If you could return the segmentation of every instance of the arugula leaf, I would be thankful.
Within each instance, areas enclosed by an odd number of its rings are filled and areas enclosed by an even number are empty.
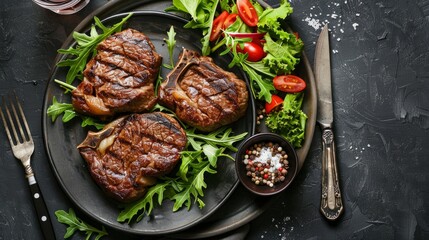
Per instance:
[[[147,192],[143,198],[134,203],[127,204],[125,208],[119,214],[117,218],[117,222],[123,222],[128,221],[130,224],[135,215],[142,211],[139,217],[138,215],[137,221],[140,221],[144,216],[144,214],[149,215],[152,211],[154,207],[154,201],[155,195],[158,195],[157,202],[160,205],[164,199],[164,193],[169,186],[171,185],[171,181],[164,181],[166,182],[159,183],[149,188]]]
[[[95,240],[97,240],[104,236],[109,235],[103,225],[101,230],[100,230],[86,223],[77,217],[73,209],[70,208],[68,214],[66,211],[62,210],[58,210],[55,212],[58,222],[68,225],[67,230],[64,236],[64,240],[72,236],[77,230],[83,232],[85,232],[86,236],[86,239],[90,239],[93,234],[95,235],[96,233]]]
[[[74,109],[72,104],[68,103],[59,103],[54,95],[52,102],[52,104],[48,107],[47,111],[47,115],[52,118],[51,119],[53,123],[60,115],[64,114],[62,118],[63,123],[64,122],[68,122],[74,118],[78,116],[82,119],[81,126],[84,127],[89,126],[93,126],[97,128],[98,129],[102,129],[104,126],[104,124],[99,122],[93,118],[87,116],[83,116],[76,113]]]
[[[301,110],[301,106],[304,98],[303,92],[295,94],[287,94],[284,100],[283,105],[281,110],[276,112],[276,111],[269,113],[267,117],[265,122],[267,127],[281,135],[291,143],[295,147],[301,147],[304,139],[305,127],[307,117],[305,113]]]
[[[47,115],[51,117],[52,122],[53,122],[62,114],[66,111],[69,110],[73,110],[73,108],[72,104],[68,103],[59,103],[56,98],[55,95],[53,98],[52,105],[48,107],[47,111]]]
[[[219,129],[214,131],[207,134],[197,134],[195,133],[195,129],[191,130],[187,130],[186,133],[189,141],[190,137],[191,138],[195,140],[196,139],[204,140],[206,144],[212,144],[210,145],[224,147],[233,151],[237,151],[237,148],[233,146],[234,143],[243,139],[247,134],[247,132],[239,134],[240,135],[230,136],[231,132],[232,134],[232,128],[223,127]]]
[[[90,34],[88,35],[82,33],[74,32],[72,37],[76,40],[77,44],[75,47],[70,47],[67,49],[59,49],[58,52],[62,54],[68,54],[75,57],[73,58],[67,58],[57,63],[57,66],[62,67],[68,66],[69,70],[66,77],[66,83],[70,84],[78,77],[80,78],[85,67],[89,57],[95,55],[96,51],[96,47],[99,43],[112,34],[121,30],[122,26],[132,15],[131,13],[125,17],[118,23],[117,23],[110,28],[108,28],[102,24],[100,20],[96,17],[94,17],[95,25],[91,26]],[[98,34],[96,27],[100,28],[102,30],[102,34]]]
[[[210,168],[209,162],[200,162],[198,163],[192,163],[193,171],[193,177],[190,182],[187,183],[182,191],[176,194],[172,198],[172,200],[175,201],[173,208],[173,211],[177,211],[185,204],[188,210],[190,209],[192,202],[192,196],[198,203],[200,208],[203,208],[205,204],[200,198],[200,196],[204,196],[203,189],[207,187],[207,185],[204,180],[204,176],[205,172],[213,174],[217,172]]]
[[[264,99],[265,102],[271,102],[272,91],[276,91],[272,83],[272,80],[268,79],[265,79],[259,74],[254,70],[256,69],[251,67],[251,66],[255,67],[258,65],[253,65],[248,63],[247,61],[244,61],[240,63],[240,64],[243,70],[248,74],[250,81],[250,85],[253,95],[254,96],[258,99]],[[258,89],[258,90],[255,90],[255,84],[257,85]],[[259,92],[256,96],[256,91],[260,91]]]
[[[166,11],[177,11],[189,14],[193,17],[184,27],[187,28],[197,29],[201,29],[203,36],[201,40],[202,46],[201,53],[205,56],[210,54],[210,42],[209,40],[212,29],[212,25],[216,12],[219,2],[219,0],[173,0],[173,6],[166,9]]]
[[[267,102],[271,102],[271,97],[272,93],[275,89],[272,83],[272,79],[275,75],[271,73],[271,69],[263,64],[262,62],[251,62],[247,61],[247,54],[244,54],[237,52],[237,45],[245,42],[251,40],[245,38],[237,39],[233,37],[229,34],[231,32],[225,32],[224,44],[230,47],[223,51],[220,55],[224,55],[228,53],[232,53],[233,58],[231,62],[228,67],[231,68],[235,66],[235,65],[239,65],[243,71],[245,71],[250,80],[249,85],[251,89],[252,96],[257,99],[264,100]]]

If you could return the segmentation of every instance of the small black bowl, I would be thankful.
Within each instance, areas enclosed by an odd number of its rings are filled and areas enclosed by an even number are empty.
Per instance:
[[[249,190],[254,193],[258,195],[267,196],[276,194],[286,189],[291,183],[295,177],[297,173],[298,165],[298,158],[295,151],[293,147],[286,139],[279,135],[274,133],[260,133],[250,137],[240,144],[238,151],[235,158],[235,162],[236,172],[242,184]],[[253,182],[252,181],[251,177],[247,176],[246,164],[242,163],[246,154],[246,150],[255,144],[262,143],[267,143],[269,142],[275,143],[279,144],[288,156],[288,166],[289,166],[287,174],[285,176],[285,180],[274,184],[272,187],[265,185],[258,185]]]

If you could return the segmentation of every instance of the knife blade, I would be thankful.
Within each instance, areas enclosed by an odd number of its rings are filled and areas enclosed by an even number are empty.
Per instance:
[[[333,127],[334,118],[333,117],[332,90],[331,77],[330,54],[329,37],[328,24],[326,24],[322,30],[316,44],[314,64],[316,88],[318,93],[318,103],[317,120],[322,132],[322,170],[321,195],[320,212],[329,220],[336,220],[342,213],[344,209],[343,206],[336,161],[335,146]]]

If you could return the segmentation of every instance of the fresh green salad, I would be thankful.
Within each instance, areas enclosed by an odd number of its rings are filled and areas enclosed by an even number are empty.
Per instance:
[[[238,66],[248,75],[250,87],[253,97],[265,104],[265,111],[267,115],[266,125],[274,132],[281,134],[296,147],[301,147],[304,139],[305,125],[307,117],[301,109],[303,98],[303,91],[306,87],[305,81],[292,73],[300,60],[303,44],[297,33],[291,33],[285,30],[282,23],[294,11],[287,0],[282,0],[277,8],[264,8],[257,2],[250,0],[173,0],[173,6],[166,10],[189,14],[191,20],[184,26],[187,28],[202,29],[202,55],[217,54],[232,54],[232,60],[228,67]]]

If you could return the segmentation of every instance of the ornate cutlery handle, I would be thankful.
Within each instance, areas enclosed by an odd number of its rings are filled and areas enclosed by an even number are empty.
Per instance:
[[[323,215],[329,220],[336,220],[340,216],[343,211],[343,206],[341,194],[339,184],[336,162],[335,147],[334,136],[333,132],[331,128],[324,128],[322,134],[322,189],[321,204],[320,209]]]

